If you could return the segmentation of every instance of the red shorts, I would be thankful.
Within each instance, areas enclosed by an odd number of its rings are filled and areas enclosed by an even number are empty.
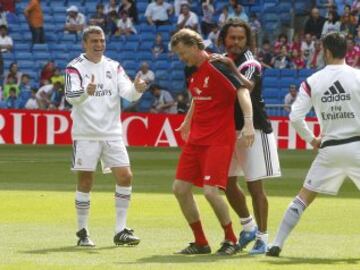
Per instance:
[[[228,172],[232,155],[233,154],[234,144],[228,145],[204,146],[185,144],[182,150],[179,160],[176,175],[176,179],[192,183],[197,186],[202,187],[205,185],[216,186],[224,190],[226,189],[228,176]]]

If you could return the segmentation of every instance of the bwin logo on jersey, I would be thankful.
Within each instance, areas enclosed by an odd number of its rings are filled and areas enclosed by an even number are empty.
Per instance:
[[[106,71],[106,76],[108,79],[112,79],[111,72],[110,71]]]
[[[351,100],[350,94],[347,94],[342,86],[339,81],[336,81],[330,88],[329,86],[329,90],[324,93],[323,97],[321,97],[321,101],[324,103],[339,101],[342,101]]]

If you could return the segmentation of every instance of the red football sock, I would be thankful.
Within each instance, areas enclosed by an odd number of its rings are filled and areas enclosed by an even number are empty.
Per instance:
[[[191,224],[189,224],[193,232],[195,239],[195,243],[198,245],[203,246],[208,245],[208,242],[204,233],[201,222],[200,220]]]
[[[232,223],[230,222],[229,224],[225,225],[222,226],[224,230],[225,236],[225,240],[231,241],[234,245],[235,244],[237,243],[237,239],[235,235],[232,227]]]

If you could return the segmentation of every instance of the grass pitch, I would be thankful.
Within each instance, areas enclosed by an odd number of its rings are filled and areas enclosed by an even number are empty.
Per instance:
[[[338,197],[320,196],[304,214],[299,224],[289,238],[280,258],[269,258],[264,256],[250,257],[245,252],[229,257],[220,257],[212,255],[194,256],[173,255],[173,252],[182,248],[192,240],[192,235],[171,192],[171,186],[179,153],[179,149],[129,148],[134,176],[133,193],[128,223],[143,240],[138,247],[115,247],[112,242],[114,223],[114,204],[113,200],[114,182],[111,176],[96,175],[95,189],[92,193],[90,221],[90,230],[92,238],[97,244],[96,248],[87,249],[76,247],[74,198],[75,176],[69,170],[71,158],[71,148],[54,146],[6,146],[2,145],[0,151],[0,269],[166,269],[245,269],[268,270],[277,269],[296,270],[313,269],[320,270],[347,269],[356,270],[360,269],[360,218],[359,193],[353,184],[347,181],[344,185]],[[271,180],[266,182],[270,208],[269,217],[269,231],[271,242],[284,211],[299,189],[314,155],[312,151],[280,151],[283,176],[280,180]],[[222,231],[213,213],[201,194],[201,190],[196,189],[196,198],[199,204],[205,231],[214,252],[223,238]],[[236,217],[233,213],[233,221],[236,231],[240,230]]]

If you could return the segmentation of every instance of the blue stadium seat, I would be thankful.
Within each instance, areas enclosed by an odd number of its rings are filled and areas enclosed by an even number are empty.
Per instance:
[[[315,71],[316,70],[310,69],[300,69],[298,72],[298,76],[301,77],[308,77],[312,75]]]
[[[139,51],[138,54],[138,60],[141,61],[147,61],[148,63],[152,62],[153,58],[153,56],[151,52],[149,51]]]
[[[139,103],[137,108],[139,112],[149,112],[153,102],[151,99],[141,99]]]
[[[275,99],[275,98],[277,99],[281,97],[281,92],[279,88],[264,88],[262,92],[264,98],[266,99],[270,98]]]
[[[18,60],[17,62],[19,69],[19,70],[23,70],[25,72],[24,70],[28,69],[29,70],[35,70],[33,69],[37,67],[37,66],[35,62],[34,61],[24,60]]]
[[[73,34],[64,34],[61,38],[61,42],[68,43],[68,44],[75,43],[77,40],[76,36]]]
[[[20,24],[15,24],[16,23],[12,24],[9,24],[9,30],[10,36],[12,36],[11,34],[15,32],[17,33],[22,31],[22,28]]]
[[[34,52],[33,55],[35,60],[50,60],[52,59],[52,55],[48,52]]]
[[[174,80],[185,80],[185,75],[183,70],[172,70],[171,73],[171,79]]]
[[[281,69],[280,72],[281,78],[288,77],[293,78],[297,78],[297,70],[293,69]]]
[[[19,23],[19,19],[17,15],[13,13],[9,12],[6,14],[6,18],[9,25],[17,24]]]
[[[151,52],[151,50],[152,52],[153,42],[147,41],[146,42],[142,42],[139,47],[139,51]]]
[[[57,52],[55,53],[59,52],[59,53],[63,52],[67,52],[68,50],[68,48],[66,44],[51,44],[50,46],[50,50],[53,52]]]
[[[140,34],[142,43],[146,42],[150,42],[153,43],[155,39],[155,34],[152,32],[145,32]]]
[[[182,81],[172,81],[170,87],[170,88],[172,92],[178,92],[183,91],[187,88],[185,86],[185,82],[184,80]]]
[[[11,52],[5,52],[7,53],[3,53],[2,56],[3,60],[5,60],[14,61],[15,57],[13,53]]]
[[[122,66],[123,66],[126,71],[129,70],[138,70],[139,67],[137,62],[133,61],[124,61]]]
[[[268,68],[264,70],[264,76],[267,77],[272,77],[279,78],[280,76],[280,71],[281,70],[277,69]]]
[[[44,43],[45,44],[34,44],[32,48],[32,51],[35,52],[47,52],[49,51],[49,47],[48,44]]]
[[[144,14],[148,5],[148,3],[144,2],[137,2],[136,4],[139,15],[140,13]]]
[[[139,43],[141,38],[140,39],[139,35],[133,34],[125,37],[125,42],[135,42]]]
[[[158,80],[163,80],[168,78],[168,76],[169,76],[167,71],[163,70],[156,70],[155,73],[155,78]]]
[[[137,27],[137,30],[140,31],[138,32],[142,34],[143,33],[155,33],[155,27],[148,25],[146,22],[141,24]]]
[[[18,32],[14,33],[11,33],[11,36],[14,42],[14,47],[17,44],[21,44],[23,41],[23,37],[22,33]]]
[[[184,68],[184,64],[182,62],[178,61],[174,61],[170,63],[172,64],[171,65],[170,67],[172,71],[175,70],[179,70],[183,72]]]
[[[31,52],[20,51],[16,51],[15,53],[15,57],[17,61],[22,60],[32,60],[33,58],[33,56]]]
[[[126,42],[123,47],[123,50],[126,51],[137,51],[138,49],[138,47],[139,43],[137,42],[128,41],[130,42]]]
[[[279,85],[279,80],[277,78],[271,77],[265,77],[263,80],[263,86],[266,87],[278,87]]]
[[[170,62],[168,61],[156,61],[155,64],[155,69],[158,70],[168,70],[170,67]]]
[[[62,60],[56,60],[55,62],[56,66],[63,70],[64,69],[65,69],[68,63],[68,61]]]
[[[281,87],[289,87],[289,85],[293,84],[297,85],[297,81],[298,82],[296,78],[281,78],[279,81],[280,88]]]

